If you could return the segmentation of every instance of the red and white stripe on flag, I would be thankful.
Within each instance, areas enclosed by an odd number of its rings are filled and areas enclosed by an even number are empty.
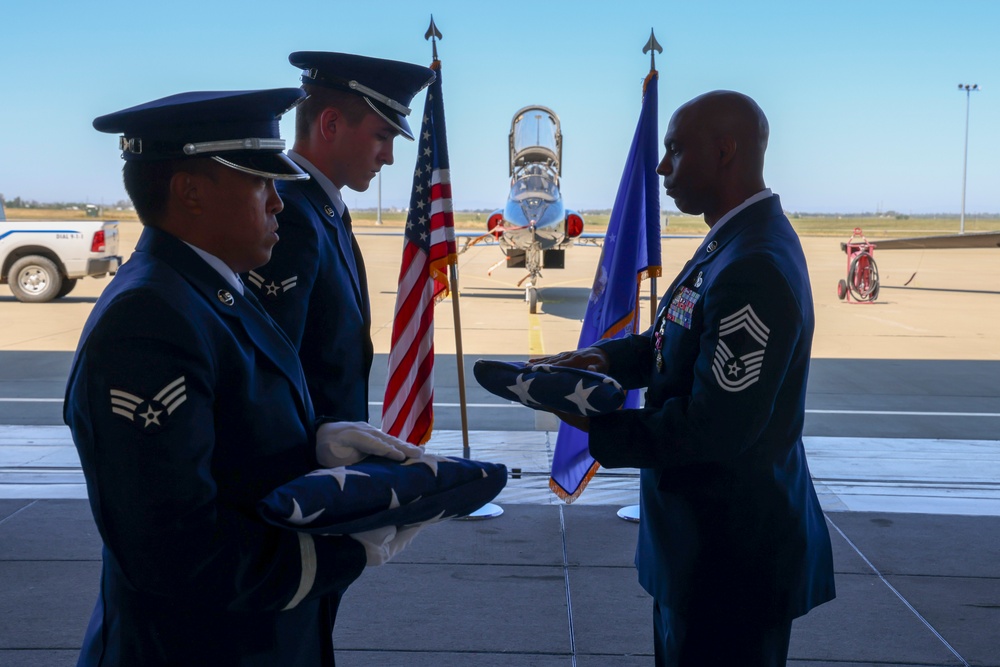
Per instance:
[[[438,76],[428,91],[420,135],[410,208],[408,214],[391,341],[386,389],[383,405],[382,430],[414,444],[424,444],[430,437],[433,425],[433,378],[434,346],[433,309],[435,302],[449,293],[448,266],[457,260],[451,190],[441,94],[439,64],[435,61]]]

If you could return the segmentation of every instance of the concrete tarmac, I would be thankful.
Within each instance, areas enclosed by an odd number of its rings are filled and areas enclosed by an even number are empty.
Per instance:
[[[870,435],[905,435],[909,428],[926,437],[988,438],[996,432],[995,420],[979,415],[999,412],[997,374],[1000,351],[1000,255],[996,249],[876,251],[882,285],[878,301],[867,305],[838,300],[836,282],[846,275],[846,257],[839,249],[840,238],[808,237],[802,239],[809,264],[817,318],[809,393],[809,434],[840,435],[839,428]],[[575,348],[600,250],[593,245],[574,246],[567,253],[566,269],[545,271],[540,285],[538,314],[530,314],[518,281],[525,275],[522,269],[491,268],[502,256],[497,245],[477,245],[459,255],[461,324],[470,430],[535,428],[533,417],[512,417],[508,408],[476,385],[467,369],[477,358],[525,358]],[[0,424],[61,424],[61,398],[66,374],[83,324],[108,279],[86,279],[66,298],[46,304],[22,304],[0,294]],[[359,227],[359,238],[368,266],[376,357],[371,381],[374,418],[380,412],[402,242],[398,229]],[[444,428],[459,428],[455,329],[451,299],[436,306],[435,337],[438,424]],[[670,239],[663,242],[663,277],[656,282],[661,293],[698,244],[697,239]],[[121,225],[121,253],[128,257],[141,229],[138,222]],[[643,300],[643,321],[649,321],[648,299]]]
[[[838,301],[835,284],[847,273],[839,238],[803,238],[815,297],[817,328],[807,404],[807,450],[834,541],[838,599],[795,621],[790,654],[791,665],[1000,665],[1000,326],[1000,256],[996,250],[875,251],[883,287],[874,305]],[[472,455],[522,469],[498,500],[506,513],[493,520],[452,522],[429,529],[398,560],[367,572],[348,592],[335,634],[340,665],[498,665],[581,666],[651,664],[650,599],[637,585],[631,561],[636,526],[615,517],[615,509],[636,498],[635,470],[599,475],[575,505],[563,506],[544,488],[554,440],[553,421],[481,391],[471,377],[471,363],[479,357],[519,359],[574,348],[600,249],[582,245],[567,252],[567,269],[544,271],[538,313],[532,316],[517,285],[521,269],[487,270],[502,257],[497,246],[475,246],[460,256],[460,298]],[[94,598],[100,565],[99,540],[83,496],[78,464],[60,415],[63,385],[82,325],[107,280],[82,280],[70,297],[48,304],[21,304],[0,294],[0,585],[0,665],[73,665]],[[376,358],[372,381],[373,422],[379,414],[402,239],[387,228],[359,228],[370,280]],[[436,307],[436,435],[430,446],[450,455],[461,452],[451,301]],[[694,250],[698,240],[666,240],[661,292]],[[127,255],[138,235],[139,225],[122,224],[123,254]]]
[[[882,290],[876,303],[858,304],[837,300],[836,283],[847,275],[846,255],[838,249],[842,238],[803,237],[818,320],[812,356],[818,359],[869,359],[1000,360],[1000,260],[997,249],[876,251]],[[595,245],[577,245],[567,251],[565,269],[544,270],[539,292],[539,313],[530,315],[518,283],[524,275],[524,269],[490,268],[503,257],[497,245],[475,245],[459,256],[460,298],[464,353],[470,356],[547,354],[575,347],[600,251]],[[68,297],[46,304],[21,304],[0,287],[0,351],[73,351],[87,315],[109,279],[83,279]],[[372,307],[375,352],[388,352],[402,244],[398,228],[360,227],[358,239],[366,259]],[[663,277],[657,281],[661,294],[700,242],[696,239],[668,239],[663,242]],[[436,352],[448,355],[456,351],[450,300],[436,307]],[[127,259],[140,233],[139,223],[121,223],[121,252]],[[643,300],[643,322],[649,322],[648,299]]]

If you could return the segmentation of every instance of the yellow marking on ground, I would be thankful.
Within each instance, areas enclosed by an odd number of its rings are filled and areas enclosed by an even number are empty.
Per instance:
[[[538,315],[529,313],[528,317],[529,359],[546,355],[545,354],[540,319]]]

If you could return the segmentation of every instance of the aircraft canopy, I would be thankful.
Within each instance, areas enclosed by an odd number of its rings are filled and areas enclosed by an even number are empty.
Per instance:
[[[509,137],[510,151],[510,172],[513,177],[516,170],[529,164],[538,163],[544,164],[557,174],[561,174],[561,131],[558,116],[548,108],[541,106],[529,106],[518,111],[513,118]]]

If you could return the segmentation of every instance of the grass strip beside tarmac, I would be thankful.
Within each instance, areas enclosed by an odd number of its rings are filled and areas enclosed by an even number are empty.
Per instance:
[[[855,228],[860,228],[867,237],[874,238],[912,237],[957,234],[960,228],[959,216],[909,216],[892,214],[876,215],[818,215],[789,212],[789,219],[800,236],[816,236],[849,237]],[[6,208],[8,221],[81,220],[91,217],[83,210],[44,208]],[[665,233],[682,234],[704,234],[707,230],[702,218],[666,211],[661,218],[666,222]],[[1000,231],[1000,215],[988,215],[966,216],[965,232]],[[484,229],[488,216],[488,212],[458,211],[454,214],[456,227],[460,229]],[[583,212],[587,232],[601,232],[606,230],[610,215],[609,211]],[[137,221],[136,211],[129,209],[103,209],[99,219],[116,220],[123,222]],[[375,226],[378,215],[374,209],[351,210],[356,226]],[[405,211],[382,211],[382,223],[386,228],[401,227],[405,224]]]

